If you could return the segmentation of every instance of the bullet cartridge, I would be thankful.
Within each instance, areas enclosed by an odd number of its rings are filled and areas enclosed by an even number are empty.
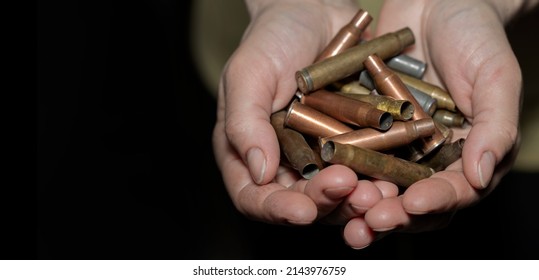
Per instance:
[[[434,112],[433,116],[433,119],[449,127],[462,127],[465,121],[465,117],[459,112],[454,112],[444,109],[439,109]]]
[[[414,58],[405,54],[401,54],[390,58],[386,61],[387,66],[394,70],[407,74],[418,79],[422,79],[426,70],[427,64],[420,60]]]
[[[342,144],[332,141],[327,141],[322,148],[321,156],[323,160],[332,164],[341,164],[347,166],[358,173],[378,179],[385,180],[394,183],[399,186],[406,188],[418,181],[429,177],[435,173],[432,168],[413,162],[412,162],[379,152],[368,149],[362,148],[348,144]]]
[[[393,116],[393,120],[410,120],[413,115],[414,109],[413,104],[406,100],[397,100],[390,96],[369,94],[370,95],[360,94],[337,92],[334,93],[345,96],[351,98],[356,99],[360,101],[369,103],[376,107],[377,109],[388,112]]]
[[[311,107],[342,122],[362,127],[372,127],[381,130],[386,130],[390,128],[393,122],[393,119],[390,113],[378,109],[372,104],[343,96],[323,89],[322,89],[303,95],[301,99],[301,103]]]
[[[315,61],[316,62],[335,55],[353,46],[357,45],[360,40],[361,36],[363,32],[368,26],[372,20],[372,16],[366,11],[360,8],[358,11],[349,23],[342,27],[330,42],[326,48],[320,53],[318,57]]]
[[[302,104],[297,99],[292,101],[288,108],[287,114],[284,121],[285,122],[285,126],[293,129],[299,132],[316,138],[330,136],[345,133],[353,130],[353,129],[340,121],[321,112],[309,106]]]
[[[400,72],[395,70],[395,73],[401,78],[402,82],[409,86],[417,89],[422,92],[423,92],[437,100],[437,109],[446,109],[452,111],[456,111],[456,105],[454,101],[449,93],[443,89],[433,84],[429,83],[425,81]]]
[[[417,89],[407,85],[405,85],[417,102],[429,116],[433,115],[437,108],[437,100],[425,93]],[[360,74],[359,79],[359,83],[365,87],[372,90],[375,89],[374,81],[372,79],[367,70],[363,70]]]
[[[364,69],[363,61],[370,55],[375,53],[383,59],[397,55],[403,50],[415,42],[414,36],[410,28],[406,27],[395,32],[390,32],[365,42],[349,48],[341,53],[314,63],[296,72],[295,76],[299,90],[303,93],[308,93],[322,88],[330,84],[340,80]]]
[[[290,128],[285,127],[284,120],[287,113],[285,110],[276,112],[271,115],[271,123],[275,131],[278,138],[280,149],[292,167],[300,173],[305,179],[310,179],[324,167],[318,165],[317,155],[311,148],[301,133]]]
[[[433,120],[429,118],[412,121],[396,121],[389,130],[383,132],[372,128],[363,128],[342,134],[333,136],[319,138],[319,144],[322,148],[327,141],[337,142],[343,144],[348,144],[376,151],[386,151],[409,144],[414,140],[432,135],[435,129],[435,125]]]
[[[413,104],[415,109],[412,120],[417,120],[427,118],[432,118],[421,107],[402,81],[400,79],[383,61],[380,57],[375,54],[368,56],[364,63],[367,70],[374,82],[376,88],[380,94],[391,96],[396,99],[407,100]],[[439,129],[436,126],[434,134],[428,137],[417,139],[421,143],[420,147],[423,154],[427,154],[443,143],[446,139]]]
[[[460,158],[462,154],[462,150],[465,140],[464,138],[461,138],[456,141],[452,143],[446,143],[437,150],[426,156],[421,159],[418,163],[427,166],[431,168],[437,172],[443,170],[448,166]]]

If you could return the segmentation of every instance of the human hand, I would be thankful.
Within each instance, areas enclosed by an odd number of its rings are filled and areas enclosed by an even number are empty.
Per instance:
[[[341,165],[335,165],[325,168],[308,181],[300,177],[297,171],[284,166],[279,166],[279,145],[274,129],[270,123],[271,114],[286,107],[292,99],[297,89],[294,75],[296,70],[312,63],[341,27],[347,23],[358,9],[351,1],[334,1],[328,4],[323,1],[307,0],[303,1],[247,1],[251,20],[240,45],[228,61],[221,78],[218,100],[218,114],[213,136],[213,146],[217,163],[220,169],[228,192],[236,208],[243,214],[252,219],[269,223],[303,225],[319,220],[329,223],[341,224],[353,217],[362,214],[384,196],[395,195],[368,181],[358,183],[357,175],[349,168]],[[363,222],[363,229],[368,230]],[[344,201],[346,206],[340,205]]]
[[[508,172],[516,157],[519,143],[519,128],[518,123],[520,110],[522,79],[519,65],[505,34],[504,25],[520,8],[527,8],[505,1],[407,1],[387,0],[382,8],[377,31],[378,35],[406,26],[412,29],[416,37],[416,43],[410,50],[409,55],[424,61],[429,65],[424,80],[446,88],[470,124],[462,129],[454,129],[453,139],[466,138],[461,158],[442,171],[412,185],[401,195],[381,200],[362,217],[352,218],[364,222],[375,232],[381,233],[400,232],[418,232],[438,229],[447,225],[455,211],[477,203],[495,189],[503,176]],[[353,247],[365,246],[372,238],[357,234],[352,230],[344,230],[344,239]]]

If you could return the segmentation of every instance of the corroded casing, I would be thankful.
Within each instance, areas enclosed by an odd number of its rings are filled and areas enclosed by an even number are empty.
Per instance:
[[[413,115],[414,109],[413,104],[406,100],[398,100],[393,98],[389,96],[381,95],[375,95],[371,94],[367,95],[363,94],[346,93],[340,92],[334,92],[337,94],[345,96],[351,98],[356,99],[360,101],[369,103],[376,107],[377,109],[388,112],[391,114],[394,120],[410,120]]]
[[[383,61],[380,57],[375,54],[368,56],[364,63],[366,68],[373,80],[376,88],[380,94],[391,96],[396,99],[407,100],[413,104],[415,109],[412,119],[417,120],[427,118],[431,118],[421,107],[402,81],[400,79]],[[428,137],[417,139],[421,143],[420,147],[423,154],[428,154],[437,147],[445,142],[446,138],[436,126],[434,134]]]
[[[298,171],[304,178],[309,179],[319,172],[323,167],[318,165],[317,155],[311,148],[301,133],[290,128],[285,127],[284,122],[287,112],[285,111],[279,111],[271,114],[271,123],[275,131],[278,138],[280,149],[287,159],[291,166],[293,168]]]
[[[433,134],[435,130],[435,125],[433,120],[429,118],[412,121],[396,121],[389,130],[383,132],[370,128],[364,128],[338,135],[327,137],[319,138],[319,144],[321,147],[328,141],[337,142],[343,144],[348,144],[360,147],[377,151],[384,151],[407,145],[417,139],[429,136]]]
[[[336,55],[312,64],[296,72],[296,79],[299,91],[303,93],[308,93],[322,88],[330,84],[340,80],[364,69],[363,61],[370,55],[375,53],[382,58],[388,58],[396,55],[415,42],[414,36],[410,28],[406,27],[395,32],[390,32],[350,48]]]
[[[372,104],[343,96],[326,90],[322,89],[303,95],[300,101],[304,104],[330,116],[345,123],[363,127],[372,127],[381,130],[386,130],[390,128],[393,122],[393,119],[390,113],[378,109]]]
[[[456,141],[452,143],[447,143],[441,146],[439,150],[435,151],[421,159],[418,163],[427,166],[431,168],[437,172],[443,170],[448,166],[460,158],[462,154],[462,149],[465,142],[465,138],[461,138]]]
[[[339,31],[330,42],[327,47],[323,50],[315,61],[316,62],[335,55],[342,52],[347,49],[356,45],[360,41],[361,35],[368,26],[372,20],[372,16],[370,16],[368,12],[360,8],[358,11],[349,23],[342,27]]]
[[[390,58],[386,61],[387,66],[394,70],[407,74],[418,79],[422,79],[426,70],[427,64],[422,61],[412,57],[405,54],[401,54]]]
[[[340,121],[325,114],[313,108],[301,103],[297,100],[293,100],[289,107],[284,121],[286,126],[305,134],[316,138],[330,136],[345,133],[353,130],[353,129]]]
[[[443,109],[439,109],[434,112],[433,116],[433,119],[449,127],[462,127],[465,121],[465,117],[459,112],[454,112],[447,110]]]
[[[456,105],[454,101],[448,92],[441,88],[433,84],[429,83],[425,81],[397,71],[395,71],[404,84],[417,89],[422,92],[423,92],[437,100],[437,109],[446,109],[452,111],[456,111]]]
[[[332,164],[341,164],[349,167],[356,172],[374,178],[388,181],[405,188],[420,180],[427,178],[435,173],[432,168],[416,163],[412,162],[379,152],[347,144],[342,144],[332,141],[328,141],[323,146],[321,156],[323,160]]]

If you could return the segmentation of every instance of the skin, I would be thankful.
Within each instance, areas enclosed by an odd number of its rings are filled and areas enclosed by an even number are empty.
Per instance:
[[[352,248],[361,249],[392,232],[419,232],[437,229],[448,225],[455,211],[476,204],[493,190],[512,165],[518,148],[520,106],[522,81],[520,67],[504,32],[504,23],[517,15],[517,11],[531,9],[539,1],[407,1],[389,0],[384,2],[375,34],[364,33],[364,38],[370,38],[408,26],[412,29],[417,42],[406,52],[411,56],[427,62],[429,66],[424,79],[447,89],[471,125],[454,132],[453,139],[466,138],[462,158],[444,170],[414,184],[399,195],[397,186],[386,181],[360,179],[350,168],[340,165],[334,165],[324,168],[310,180],[301,179],[297,171],[279,165],[279,143],[270,122],[270,114],[286,107],[296,91],[295,71],[311,64],[336,33],[354,14],[358,8],[352,1],[325,1],[317,0],[273,1],[246,1],[251,18],[240,45],[227,62],[221,78],[218,99],[218,116],[213,135],[213,149],[228,192],[236,208],[250,219],[272,224],[291,225],[304,225],[316,222],[343,226],[343,239]]]

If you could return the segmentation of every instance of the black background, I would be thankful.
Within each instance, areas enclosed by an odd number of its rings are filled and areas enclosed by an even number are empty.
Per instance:
[[[189,51],[190,1],[158,0],[135,0],[131,1],[38,1],[37,12],[37,224],[34,250],[5,256],[8,259],[330,259],[538,259],[539,241],[536,200],[538,193],[535,173],[511,172],[493,193],[478,205],[458,212],[450,226],[442,230],[420,234],[393,234],[361,251],[352,250],[343,243],[340,228],[318,225],[300,228],[275,226],[249,221],[236,211],[226,193],[213,157],[211,142],[216,103],[199,77]]]

